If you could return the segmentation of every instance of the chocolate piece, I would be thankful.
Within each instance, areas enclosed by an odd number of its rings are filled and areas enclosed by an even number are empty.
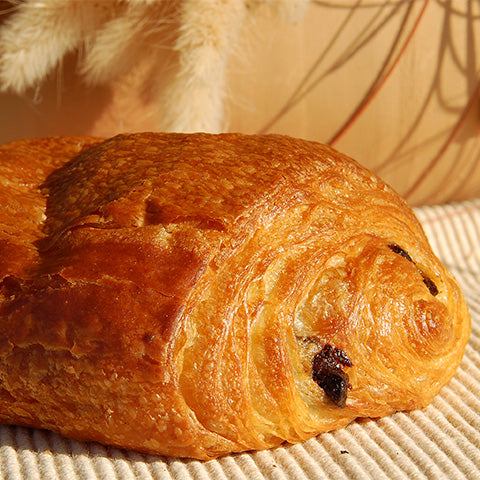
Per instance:
[[[389,248],[395,253],[405,258],[411,262],[414,263],[413,260],[407,252],[402,248],[398,245],[394,243],[390,244],[389,243]]]
[[[326,344],[320,352],[315,355],[312,365],[312,378],[324,391],[328,399],[340,408],[344,408],[346,404],[347,394],[349,386],[349,377],[347,373],[342,370],[342,366],[346,366],[351,367],[353,364],[344,351],[328,344]]]
[[[433,281],[424,274],[417,266],[417,268],[422,275],[423,281],[429,290],[432,296],[435,296],[439,294],[438,288]],[[388,245],[391,250],[395,253],[398,254],[415,264],[415,263],[408,253],[398,245],[394,243]]]
[[[433,281],[429,278],[425,276],[423,276],[423,281],[429,290],[432,296],[435,296],[439,294],[438,288]]]

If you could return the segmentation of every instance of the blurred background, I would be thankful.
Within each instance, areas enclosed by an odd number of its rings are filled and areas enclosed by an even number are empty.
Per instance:
[[[480,197],[480,1],[476,0],[358,0],[310,0],[302,17],[294,21],[275,14],[261,1],[242,22],[235,45],[226,64],[223,130],[247,133],[281,133],[330,144],[380,175],[413,205],[436,204]],[[78,73],[78,52],[69,53],[41,84],[21,94],[0,93],[0,144],[23,138],[69,134],[107,137],[122,132],[162,129],[162,109],[161,94],[175,75],[179,56],[173,47],[177,25],[173,16],[154,57],[139,58],[135,66],[104,85],[90,86]],[[9,17],[10,2],[0,2],[4,9],[2,21]]]

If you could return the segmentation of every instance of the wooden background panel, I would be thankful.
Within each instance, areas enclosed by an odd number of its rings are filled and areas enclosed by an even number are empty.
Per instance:
[[[344,0],[318,1],[312,0],[303,19],[293,24],[273,16],[266,7],[257,8],[244,22],[228,68],[228,78],[225,95],[225,130],[249,133],[277,132],[329,143],[378,173],[413,204],[441,203],[480,196],[480,104],[480,2],[476,0],[401,0]],[[121,132],[160,129],[162,113],[161,93],[175,75],[176,58],[167,39],[164,48],[160,49],[154,66],[140,59],[136,69],[107,86],[87,87],[76,73],[76,55],[67,56],[61,66],[44,84],[21,97],[10,94],[0,94],[0,143],[20,138],[62,134],[78,134],[108,136]]]
[[[254,51],[249,70],[231,68],[232,95],[229,106],[230,129],[251,132],[274,131],[326,142],[352,156],[378,173],[413,203],[432,203],[473,197],[480,194],[479,82],[480,50],[480,2],[460,0],[451,2],[432,1],[402,2],[316,2],[311,5],[303,23],[281,29],[272,29],[267,18],[257,19],[246,27],[255,32],[264,48]],[[364,4],[355,8],[354,3]]]

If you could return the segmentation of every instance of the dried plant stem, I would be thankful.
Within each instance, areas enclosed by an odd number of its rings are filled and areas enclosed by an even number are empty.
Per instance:
[[[424,170],[420,174],[404,196],[408,199],[416,192],[425,180],[431,173],[440,161],[447,149],[459,134],[466,120],[473,109],[477,104],[480,97],[480,82],[478,82],[476,88],[455,125],[450,134],[437,153]],[[425,201],[428,201],[429,196]]]
[[[413,4],[409,4],[409,10],[403,20],[402,25],[398,33],[394,42],[394,46],[386,60],[373,84],[358,106],[342,126],[330,139],[328,143],[333,146],[341,139],[354,124],[355,122],[377,95],[380,91],[397,66],[403,56],[407,50],[415,34],[429,4],[429,0],[426,0],[420,12],[399,53],[392,63],[389,69],[383,74],[391,58],[395,45],[399,42],[401,34],[409,16]]]

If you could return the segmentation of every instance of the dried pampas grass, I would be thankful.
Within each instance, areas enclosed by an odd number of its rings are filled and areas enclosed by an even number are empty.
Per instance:
[[[10,1],[10,13],[0,29],[0,90],[23,94],[29,89],[40,85],[51,71],[60,65],[66,54],[79,51],[79,72],[89,85],[105,84],[132,69],[143,58],[154,57],[165,42],[165,32],[175,36],[173,44],[178,57],[177,73],[158,102],[161,115],[159,129],[169,131],[199,131],[220,132],[224,126],[223,102],[225,93],[225,73],[229,57],[236,43],[238,31],[247,15],[261,5],[267,5],[279,16],[295,20],[300,18],[310,0],[38,0]]]

